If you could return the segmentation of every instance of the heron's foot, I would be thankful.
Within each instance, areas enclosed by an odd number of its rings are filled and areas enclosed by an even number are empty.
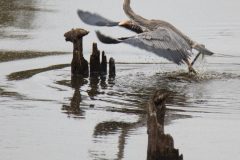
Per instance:
[[[188,66],[189,74],[192,74],[196,75],[197,73],[193,67],[192,66]]]

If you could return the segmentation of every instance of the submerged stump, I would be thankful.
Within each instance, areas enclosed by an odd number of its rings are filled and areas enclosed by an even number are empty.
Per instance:
[[[97,75],[99,74],[101,70],[100,59],[100,51],[98,50],[97,43],[93,43],[92,48],[92,53],[90,57],[90,74],[93,75]]]
[[[81,75],[88,76],[89,72],[88,66],[88,62],[85,59],[83,55],[83,46],[82,41],[84,36],[86,36],[89,32],[83,29],[78,28],[76,29],[72,29],[72,30],[65,33],[64,36],[66,41],[69,41],[73,43],[73,58],[71,64],[71,71],[72,75]]]
[[[166,107],[165,104],[165,100],[167,96],[167,94],[162,92],[163,91],[157,91],[152,98],[148,104],[147,110],[148,120],[147,124],[148,136],[148,143],[147,160],[182,160],[183,156],[179,154],[179,150],[174,148],[174,141],[171,135],[165,134],[164,131],[164,123]]]
[[[107,73],[107,58],[104,51],[102,53],[101,69],[101,75],[106,75]]]
[[[116,75],[115,61],[112,57],[111,57],[109,61],[109,77],[115,77]]]

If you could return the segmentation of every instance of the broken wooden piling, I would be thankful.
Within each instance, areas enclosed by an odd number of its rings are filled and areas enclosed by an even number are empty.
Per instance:
[[[171,135],[165,134],[164,131],[164,121],[166,108],[165,101],[167,97],[167,94],[162,91],[157,91],[151,99],[149,103],[148,104],[147,111],[148,119],[147,123],[148,137],[148,143],[147,160],[182,160],[183,156],[179,154],[179,150],[174,148],[174,141]]]
[[[72,29],[72,30],[65,33],[64,36],[67,42],[68,41],[69,41],[73,43],[73,56],[71,64],[71,70],[72,76],[80,75],[85,77],[89,75],[88,61],[84,59],[83,52],[83,43],[82,41],[84,36],[86,36],[89,32],[83,29],[78,28],[76,29]],[[90,57],[90,75],[93,76],[100,76],[98,75],[105,76],[107,73],[107,58],[104,51],[102,53],[102,60],[100,64],[100,51],[97,46],[97,43],[93,43],[92,48],[92,53]],[[110,58],[109,63],[109,77],[115,77],[116,74],[115,61],[113,58]]]
[[[83,37],[87,35],[89,32],[83,29],[78,28],[76,29],[72,29],[72,30],[65,33],[64,36],[66,41],[69,41],[73,43],[73,58],[71,64],[71,71],[72,75],[81,75],[88,76],[89,72],[88,66],[88,62],[84,59],[83,52],[83,46],[82,41]]]
[[[97,43],[93,43],[92,48],[92,53],[90,57],[90,75],[97,75],[99,74],[101,69],[99,68],[101,68],[100,63],[100,51],[98,50]]]
[[[107,58],[104,51],[102,51],[102,55],[101,68],[101,75],[106,75],[107,73]]]
[[[109,61],[109,77],[115,77],[116,75],[115,61],[112,57],[111,57]]]

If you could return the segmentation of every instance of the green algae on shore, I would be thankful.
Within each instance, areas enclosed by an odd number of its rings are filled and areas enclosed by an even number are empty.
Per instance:
[[[71,54],[67,52],[47,52],[31,51],[0,51],[0,62],[5,62],[10,61],[23,59],[27,59],[40,57],[49,56],[58,55]]]

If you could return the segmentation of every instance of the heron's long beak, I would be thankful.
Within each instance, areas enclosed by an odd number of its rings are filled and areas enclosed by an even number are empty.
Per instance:
[[[120,24],[117,25],[121,26],[124,26],[129,25],[129,20],[124,20],[118,23]]]

